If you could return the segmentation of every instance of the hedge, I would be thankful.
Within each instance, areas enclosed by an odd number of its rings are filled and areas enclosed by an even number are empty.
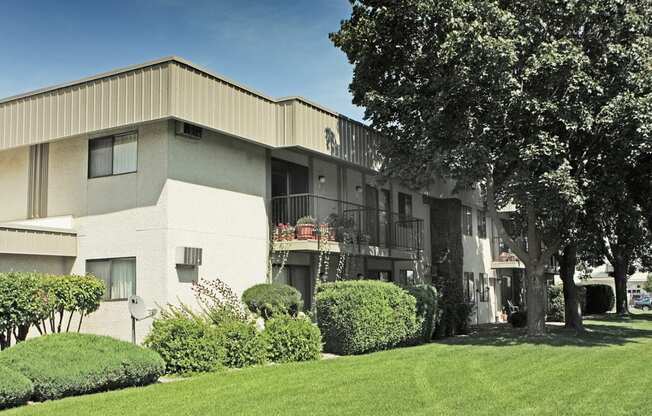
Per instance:
[[[419,325],[419,329],[412,343],[426,343],[431,341],[435,328],[438,312],[438,295],[437,290],[431,285],[424,284],[420,285],[407,287],[408,292],[416,298],[416,314]]]
[[[563,286],[549,286],[547,290],[547,309],[546,320],[556,322],[564,322],[565,318],[565,303],[563,290]]]
[[[30,380],[21,374],[6,367],[0,366],[0,410],[21,405],[27,403],[33,392],[33,385]]]
[[[105,336],[71,333],[49,335],[25,341],[0,353],[0,366],[5,366],[20,373],[32,382],[34,387],[32,400],[40,401],[128,387],[145,385],[155,382],[164,373],[165,363],[158,354],[153,351]]]
[[[320,329],[312,323],[309,319],[302,318],[278,317],[267,321],[265,330],[263,334],[265,340],[267,351],[267,356],[270,361],[279,363],[316,360],[320,359],[322,344]]]
[[[266,319],[276,316],[284,315],[296,317],[303,307],[303,303],[300,292],[296,289],[288,285],[275,283],[269,284],[258,284],[248,289],[243,293],[242,300],[246,304],[250,311],[259,315]]]
[[[265,346],[263,338],[256,328],[255,323],[235,321],[221,323],[217,328],[223,338],[221,341],[224,347],[225,353],[223,361],[224,366],[231,368],[241,368],[261,364],[266,361],[266,355]]]
[[[611,311],[615,305],[615,296],[612,287],[608,285],[598,284],[585,285],[586,291],[586,299],[585,314],[602,314]]]
[[[409,340],[419,328],[416,318],[416,300],[408,292],[394,284],[377,281],[353,281],[326,283],[320,286],[316,298],[317,321],[325,342],[325,351],[343,355],[359,354],[391,348]]]
[[[166,372],[182,374],[214,371],[222,367],[226,354],[223,337],[225,336],[213,325],[205,320],[171,312],[168,316],[164,313],[162,318],[155,319],[150,333],[145,340],[145,345],[158,353],[164,359]]]

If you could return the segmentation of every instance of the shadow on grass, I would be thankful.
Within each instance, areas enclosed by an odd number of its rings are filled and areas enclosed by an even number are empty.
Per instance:
[[[472,329],[472,333],[466,336],[461,336],[435,341],[442,344],[459,345],[500,346],[531,345],[566,346],[587,347],[617,345],[624,345],[630,343],[641,343],[643,338],[652,338],[652,326],[648,329],[635,327],[638,325],[647,325],[648,322],[652,322],[652,314],[635,314],[624,317],[613,314],[609,315],[587,317],[585,323],[586,332],[579,334],[573,330],[564,328],[561,324],[548,324],[546,335],[539,337],[528,337],[525,328],[513,328],[508,324],[491,324],[481,325]]]

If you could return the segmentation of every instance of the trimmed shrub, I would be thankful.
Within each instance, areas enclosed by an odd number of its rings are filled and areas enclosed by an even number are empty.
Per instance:
[[[154,320],[151,332],[145,340],[145,345],[158,353],[165,362],[165,368],[168,373],[176,373],[181,374],[214,371],[221,368],[226,356],[224,334],[218,330],[216,326],[197,316],[190,316],[175,308],[170,308],[161,313],[161,317]]]
[[[432,339],[437,319],[438,305],[438,294],[436,289],[432,285],[423,284],[421,285],[411,286],[407,288],[408,292],[416,298],[416,314],[419,325],[419,329],[412,343],[427,343]]]
[[[586,299],[585,314],[600,314],[608,312],[614,308],[615,302],[615,296],[612,287],[608,285],[596,284],[585,285],[586,291]]]
[[[508,319],[508,322],[515,328],[522,328],[527,326],[527,313],[524,311],[520,311],[512,313]]]
[[[548,300],[547,307],[547,313],[546,317],[547,321],[564,322],[565,318],[565,303],[564,297],[563,290],[562,286],[549,286],[547,290],[547,296]]]
[[[130,343],[103,336],[73,333],[49,335],[25,341],[0,353],[0,364],[20,373],[32,382],[34,388],[32,399],[40,401],[128,387],[145,385],[155,382],[164,373],[165,363],[157,353]]]
[[[20,341],[25,339],[31,326],[36,323],[41,322],[48,314],[48,298],[41,285],[40,275],[35,273],[12,273],[0,273],[0,349],[8,348],[12,342],[12,333],[17,333],[17,340]]]
[[[313,324],[310,320],[303,318],[278,317],[267,321],[265,330],[263,336],[265,340],[267,351],[267,356],[270,361],[278,363],[317,360],[320,358],[321,350],[321,334],[319,328]]]
[[[21,374],[6,367],[0,366],[0,410],[21,405],[27,403],[33,392],[33,386],[30,380]]]
[[[326,351],[344,355],[359,354],[391,348],[409,340],[419,328],[416,318],[416,299],[406,291],[395,284],[377,281],[353,281],[326,283],[321,285],[316,297],[316,304],[318,324],[324,338]]]
[[[265,344],[262,336],[258,331],[254,323],[247,323],[239,321],[233,321],[229,322],[224,322],[217,327],[218,332],[222,335],[222,342],[224,347],[225,353],[223,361],[224,366],[232,368],[240,368],[264,363],[266,358]]]
[[[246,304],[250,311],[259,315],[266,319],[283,315],[296,317],[303,307],[303,303],[300,292],[294,288],[288,285],[275,283],[269,284],[259,284],[251,287],[243,293],[242,300]]]

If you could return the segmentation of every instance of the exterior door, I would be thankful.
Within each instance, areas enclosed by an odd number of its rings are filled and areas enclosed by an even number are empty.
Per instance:
[[[271,174],[272,182],[272,201],[273,223],[289,223],[294,224],[297,219],[310,213],[309,181],[308,167],[277,159],[272,159],[272,170]]]
[[[391,213],[392,209],[391,200],[391,191],[386,189],[381,189],[379,197],[379,245],[385,247],[391,247]]]

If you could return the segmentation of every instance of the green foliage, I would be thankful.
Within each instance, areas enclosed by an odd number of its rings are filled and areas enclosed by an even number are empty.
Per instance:
[[[463,334],[469,333],[469,321],[475,306],[474,304],[463,300],[459,301],[443,298],[440,304],[436,323],[434,336],[438,338]]]
[[[166,372],[171,373],[178,373],[182,374],[214,371],[222,367],[226,356],[224,334],[218,331],[217,327],[202,317],[191,313],[187,308],[170,306],[161,312],[160,316],[155,319],[150,333],[145,340],[145,345],[160,354],[165,362]]]
[[[416,305],[417,321],[420,327],[415,342],[429,343],[432,338],[434,333],[438,312],[438,294],[436,289],[431,285],[424,284],[408,287],[407,289],[410,294],[416,298]]]
[[[48,313],[48,297],[41,284],[40,275],[33,273],[24,273],[13,272],[9,273],[0,273],[0,350],[11,346],[11,338],[15,332],[19,341],[24,340],[30,327],[35,323],[41,322]]]
[[[293,318],[285,316],[281,316],[267,321],[265,331],[263,333],[266,345],[268,359],[273,362],[283,363],[288,362],[318,360],[320,356],[322,344],[320,330],[309,319],[303,318]]]
[[[647,280],[643,287],[644,290],[649,293],[652,293],[652,273],[648,273]]]
[[[319,327],[324,338],[326,351],[344,355],[359,354],[391,348],[407,341],[419,328],[416,318],[416,299],[406,291],[394,284],[376,281],[341,281],[343,282],[326,283],[320,286],[316,299],[317,319]]]
[[[65,330],[66,332],[70,330],[73,316],[77,312],[80,316],[78,328],[80,328],[83,317],[94,312],[99,308],[101,299],[105,290],[104,282],[90,275],[85,276],[71,275],[41,275],[42,288],[47,293],[48,305],[50,310],[49,317],[52,332],[60,332],[64,329],[63,325],[66,325]],[[66,311],[68,314],[68,319],[66,324],[64,314]]]
[[[30,380],[21,374],[0,365],[0,410],[21,405],[26,403],[32,395],[33,391],[33,386]]]
[[[586,291],[586,299],[585,314],[602,314],[611,311],[615,305],[615,296],[612,287],[608,285],[596,284],[585,285]]]
[[[83,317],[97,310],[104,290],[104,282],[91,276],[61,276],[38,273],[10,272],[12,273],[0,273],[0,348],[5,348],[11,345],[11,335],[15,335],[17,342],[25,339],[31,326],[36,326],[39,332],[44,333],[49,329],[50,332],[60,332],[69,330],[75,313],[80,315],[77,330],[81,327]],[[63,316],[67,311],[68,317]]]
[[[231,321],[235,320],[243,322],[247,321],[248,317],[242,303],[234,291],[224,282],[217,278],[212,280],[206,280],[202,279],[193,283],[193,292],[202,311],[207,318],[215,324],[218,325],[226,321]]]
[[[527,324],[527,312],[523,311],[520,311],[512,313],[508,319],[509,323],[515,328],[522,328],[526,326]]]
[[[303,307],[303,302],[300,292],[294,288],[288,285],[277,283],[269,284],[258,284],[244,291],[242,298],[244,303],[246,304],[250,311],[259,315],[266,319],[276,316],[284,315],[296,317]]]
[[[638,178],[650,178],[652,154],[652,64],[652,6],[648,0],[553,3],[516,1],[426,0],[385,1],[352,0],[352,14],[330,38],[355,67],[351,87],[354,103],[366,109],[365,116],[385,138],[378,147],[384,172],[419,187],[441,177],[454,179],[460,191],[480,182],[484,186],[488,213],[502,229],[497,209],[511,203],[515,208],[510,229],[511,237],[530,235],[527,251],[507,239],[508,244],[540,284],[544,281],[543,268],[563,241],[580,234],[592,242],[586,249],[599,258],[621,258],[627,265],[650,253],[649,212],[649,180],[632,181]],[[528,300],[533,335],[543,330],[543,293],[529,293]],[[589,224],[577,224],[584,216]]]
[[[316,224],[316,219],[310,216],[305,216],[300,218],[296,221],[296,225],[312,225]]]
[[[217,328],[222,337],[221,341],[225,351],[225,355],[223,361],[223,365],[230,368],[241,368],[256,365],[263,364],[266,359],[265,344],[262,336],[258,331],[254,323],[248,322],[234,321],[228,322],[224,321]]]
[[[43,336],[20,343],[0,353],[0,365],[21,373],[33,383],[34,389],[32,399],[39,401],[128,387],[146,385],[155,382],[164,372],[165,364],[159,355],[150,350],[108,337],[84,334],[70,333]]]
[[[548,294],[547,319],[548,321],[563,322],[565,321],[565,307],[563,290],[562,286],[548,286]]]

